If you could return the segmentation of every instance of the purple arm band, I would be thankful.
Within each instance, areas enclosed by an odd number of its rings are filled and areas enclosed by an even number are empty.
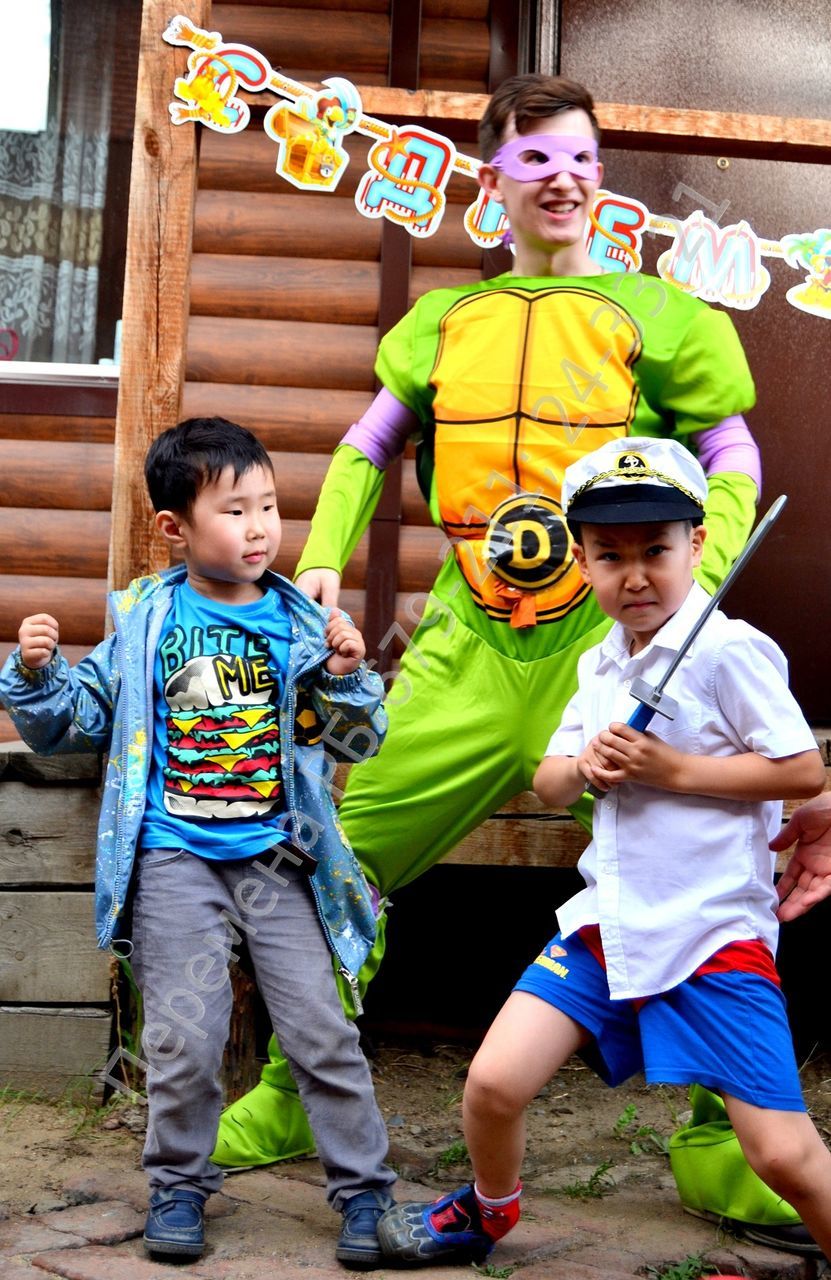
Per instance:
[[[742,416],[735,415],[723,420],[712,428],[693,434],[690,438],[697,448],[699,462],[707,475],[731,471],[746,474],[754,481],[760,493],[762,484],[761,462],[759,450]]]
[[[419,429],[420,424],[416,415],[383,386],[377,396],[358,422],[350,427],[340,443],[351,446],[366,456],[370,462],[381,471],[403,452],[408,436]]]

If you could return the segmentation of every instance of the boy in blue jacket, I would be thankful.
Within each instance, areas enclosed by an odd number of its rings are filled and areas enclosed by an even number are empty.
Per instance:
[[[343,1014],[332,963],[352,986],[375,938],[375,916],[370,891],[339,824],[325,781],[326,753],[355,761],[376,751],[386,728],[381,679],[365,667],[363,637],[339,610],[323,610],[284,578],[268,571],[282,539],[273,472],[267,451],[249,431],[219,418],[188,420],[158,436],[147,453],[145,472],[158,530],[184,565],[140,579],[110,598],[115,632],[72,669],[58,651],[58,622],[46,613],[23,619],[17,648],[0,674],[0,696],[23,739],[38,752],[109,750],[99,825],[96,868],[96,917],[99,946],[106,947],[125,929],[125,902],[131,906],[133,968],[142,993],[149,1121],[143,1160],[152,1193],[143,1241],[151,1254],[164,1258],[199,1257],[204,1247],[203,1209],[207,1196],[220,1187],[223,1172],[211,1162],[221,1104],[218,1076],[233,1004],[227,964],[244,935],[262,994],[297,1081],[327,1176],[329,1203],[344,1216],[335,1256],[349,1268],[380,1265],[375,1223],[391,1203],[386,1133],[354,1026]]]

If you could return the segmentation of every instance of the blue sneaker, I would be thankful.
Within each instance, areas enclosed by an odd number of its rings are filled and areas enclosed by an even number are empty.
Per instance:
[[[418,1266],[445,1263],[464,1265],[483,1262],[494,1247],[494,1240],[483,1231],[473,1186],[468,1185],[428,1204],[413,1202],[399,1204],[384,1214],[378,1225],[378,1238],[384,1259],[402,1266]]]
[[[151,1197],[143,1239],[144,1245],[150,1254],[165,1257],[200,1257],[204,1248],[204,1230],[203,1219],[206,1196],[190,1190],[175,1189],[156,1191]]]
[[[394,1205],[392,1198],[382,1190],[372,1189],[352,1195],[345,1203],[342,1210],[343,1224],[335,1252],[336,1259],[349,1269],[371,1269],[383,1265],[383,1258],[377,1236],[377,1224],[382,1215]]]

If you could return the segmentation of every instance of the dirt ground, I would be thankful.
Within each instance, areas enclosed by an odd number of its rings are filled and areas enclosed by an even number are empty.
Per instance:
[[[618,1090],[609,1090],[575,1058],[532,1104],[528,1118],[528,1151],[523,1178],[529,1190],[589,1194],[592,1190],[610,1195],[625,1184],[642,1183],[644,1215],[650,1212],[649,1189],[672,1186],[664,1143],[683,1118],[687,1103],[684,1089],[646,1087],[638,1080]],[[138,1167],[146,1109],[119,1097],[103,1108],[64,1099],[51,1103],[34,1101],[8,1091],[0,1094],[0,1131],[3,1140],[0,1167],[0,1216],[56,1206],[66,1177],[111,1167],[114,1174]],[[389,1129],[392,1161],[403,1178],[450,1186],[464,1182],[470,1176],[461,1130],[461,1097],[470,1050],[442,1043],[420,1048],[385,1041],[373,1049],[372,1068],[380,1104]],[[831,1143],[831,1057],[823,1056],[806,1063],[801,1072],[807,1103],[824,1138]]]

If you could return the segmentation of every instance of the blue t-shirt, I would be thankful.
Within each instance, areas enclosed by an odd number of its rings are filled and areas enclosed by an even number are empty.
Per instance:
[[[291,628],[289,614],[279,593],[270,589],[257,601],[235,607],[207,599],[185,582],[176,587],[154,660],[154,737],[146,803],[140,838],[145,848],[183,848],[208,859],[236,859],[256,855],[285,839],[286,815],[280,766],[279,710],[286,676]]]

